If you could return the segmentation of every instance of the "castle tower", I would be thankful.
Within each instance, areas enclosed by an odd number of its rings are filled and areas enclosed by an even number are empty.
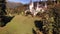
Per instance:
[[[39,0],[37,1],[37,5],[36,10],[39,10],[39,5],[40,7],[39,2]]]
[[[33,9],[34,5],[35,4],[31,1],[33,0],[30,0],[30,3],[29,7],[30,11]]]
[[[47,8],[47,3],[46,2],[47,0],[45,2],[45,8]]]

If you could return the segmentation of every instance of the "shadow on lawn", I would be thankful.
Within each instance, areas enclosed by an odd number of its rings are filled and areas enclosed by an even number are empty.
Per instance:
[[[38,20],[34,21],[36,28],[38,28],[41,32],[43,29],[43,22]]]
[[[33,29],[32,28],[33,34],[36,34],[37,28],[39,31],[43,31],[43,22],[39,20],[35,20],[34,22],[36,29],[35,27],[36,31]]]
[[[2,20],[0,24],[0,27],[2,27],[6,26],[7,23],[11,21],[14,17],[13,15],[13,17],[7,16],[2,16],[2,18],[1,16]]]

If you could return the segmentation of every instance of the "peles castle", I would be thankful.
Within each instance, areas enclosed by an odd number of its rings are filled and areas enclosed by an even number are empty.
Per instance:
[[[29,7],[30,11],[32,9],[38,10],[38,11],[43,8],[44,10],[44,8],[47,9],[48,5],[47,3],[49,2],[47,0],[45,1],[41,0],[41,1],[38,0],[38,1],[34,3],[34,2],[31,1],[33,0],[30,0]],[[55,0],[51,2],[56,2],[56,0]]]
[[[29,7],[28,5],[29,10],[26,10],[25,13],[29,12],[28,11],[32,14],[35,15],[40,12],[42,13],[46,11],[45,10],[49,9],[48,8],[48,3],[50,3],[46,0],[45,1],[41,0],[39,2],[39,0],[36,2],[32,2],[34,1],[30,0]],[[55,3],[56,1],[57,0],[53,0],[52,3]]]

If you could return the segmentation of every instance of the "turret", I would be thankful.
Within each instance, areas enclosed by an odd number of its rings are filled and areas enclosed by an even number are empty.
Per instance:
[[[46,2],[47,0],[45,2],[45,8],[47,8],[47,3]]]
[[[30,4],[29,7],[30,11],[33,9],[34,5],[32,1],[33,0],[30,0]]]
[[[39,10],[39,5],[40,7],[39,2],[39,0],[37,1],[37,5],[36,10]]]

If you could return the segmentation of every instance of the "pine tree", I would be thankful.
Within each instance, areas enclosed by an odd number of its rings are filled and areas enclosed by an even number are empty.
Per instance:
[[[2,23],[2,18],[3,20],[2,15],[3,17],[6,13],[5,10],[6,8],[5,3],[6,5],[6,1],[4,0],[0,0],[0,27]]]
[[[54,29],[55,34],[60,34],[60,15],[59,17],[60,13],[60,5],[59,5],[55,7],[54,8],[54,12],[55,18]]]

